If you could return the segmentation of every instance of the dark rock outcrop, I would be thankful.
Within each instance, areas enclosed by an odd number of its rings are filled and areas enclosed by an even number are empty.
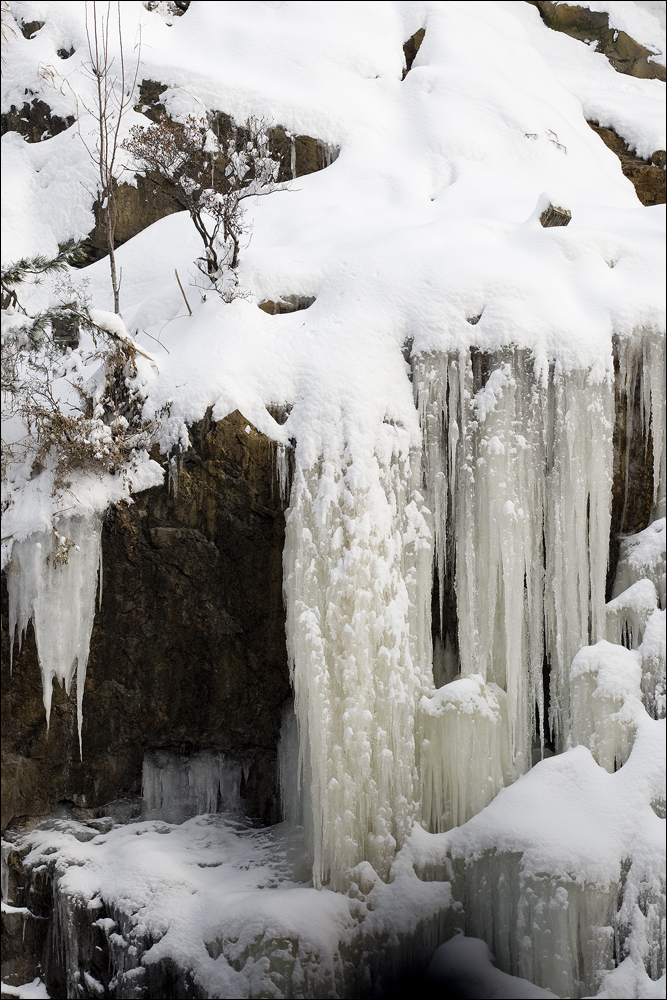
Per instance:
[[[405,67],[402,76],[403,80],[410,71],[425,36],[425,28],[420,28],[404,43],[403,48],[405,63]]]
[[[182,457],[176,497],[164,485],[138,494],[133,505],[113,508],[103,528],[104,579],[103,598],[93,629],[83,708],[83,762],[79,758],[75,699],[56,685],[49,729],[46,722],[32,625],[10,678],[5,582],[3,577],[2,686],[2,823],[47,813],[63,800],[88,809],[140,792],[144,753],[153,749],[189,754],[205,749],[218,750],[244,765],[245,780],[240,788],[248,814],[265,823],[279,819],[276,786],[276,751],[283,703],[290,693],[282,597],[283,505],[274,482],[274,446],[237,411],[216,424],[208,417],[191,429],[192,448]]]
[[[34,38],[38,31],[43,27],[45,23],[44,21],[35,20],[28,22],[21,22],[20,25],[23,36],[27,39],[30,39]]]
[[[639,78],[666,80],[666,71],[664,66],[649,60],[653,53],[647,48],[634,40],[626,32],[610,27],[608,13],[593,11],[588,8],[564,3],[549,2],[549,0],[528,0],[533,6],[537,7],[544,22],[547,26],[586,43],[597,42],[596,50],[606,56],[613,67],[619,72]]]
[[[667,153],[663,150],[655,151],[650,161],[642,159],[635,154],[620,136],[610,128],[603,127],[593,122],[588,122],[589,126],[599,135],[602,140],[619,158],[623,173],[634,185],[639,200],[646,206],[665,204],[667,191],[665,165],[667,161]]]
[[[30,143],[39,142],[61,133],[73,125],[75,120],[73,116],[62,118],[54,114],[46,102],[35,97],[30,102],[26,101],[20,109],[13,104],[8,112],[2,114],[1,119],[0,131],[2,135],[10,131],[18,132]]]

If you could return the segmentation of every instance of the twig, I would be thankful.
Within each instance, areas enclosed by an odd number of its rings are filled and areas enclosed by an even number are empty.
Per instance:
[[[183,297],[190,316],[192,316],[192,311],[189,304],[179,277],[178,274],[177,269],[175,269],[175,273],[177,281]]]

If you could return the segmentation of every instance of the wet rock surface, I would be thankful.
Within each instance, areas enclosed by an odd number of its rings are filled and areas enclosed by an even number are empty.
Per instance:
[[[21,654],[15,649],[13,676],[9,675],[6,586],[3,576],[2,691],[3,828],[14,820],[46,814],[63,800],[88,809],[140,792],[144,754],[152,749],[191,754],[203,749],[219,750],[245,766],[241,792],[248,814],[265,823],[277,822],[276,753],[283,703],[290,693],[282,596],[283,505],[274,482],[273,445],[237,411],[216,424],[208,417],[191,429],[192,448],[182,457],[177,496],[164,485],[138,494],[134,504],[112,509],[103,528],[104,583],[102,603],[92,633],[83,709],[83,762],[79,759],[75,699],[56,685],[50,726],[47,730],[34,635],[30,624]]]

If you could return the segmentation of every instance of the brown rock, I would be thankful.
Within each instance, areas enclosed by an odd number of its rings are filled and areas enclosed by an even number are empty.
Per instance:
[[[404,43],[403,48],[405,60],[405,68],[401,79],[405,79],[411,68],[425,36],[425,28],[420,28]]]
[[[264,301],[258,304],[260,309],[270,315],[275,315],[284,314],[307,309],[314,303],[315,297],[292,295],[284,295],[278,301],[268,300]]]
[[[542,213],[540,217],[540,222],[543,228],[562,227],[567,226],[571,220],[572,216],[570,210],[550,204]]]
[[[588,122],[589,126],[598,134],[603,141],[620,159],[623,173],[633,183],[639,200],[646,206],[664,204],[666,200],[666,175],[664,167],[667,158],[667,154],[662,150],[654,152],[650,161],[639,158],[630,148],[621,137],[611,129],[600,126],[593,122]]]
[[[610,27],[608,13],[593,11],[585,7],[563,3],[547,2],[543,0],[527,0],[533,5],[537,7],[545,24],[554,30],[560,31],[585,43],[597,42],[596,50],[607,56],[612,66],[619,72],[639,78],[666,80],[666,71],[664,66],[649,60],[653,53],[630,37],[627,33]]]

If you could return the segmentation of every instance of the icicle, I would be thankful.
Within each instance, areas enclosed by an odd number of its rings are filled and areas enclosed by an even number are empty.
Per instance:
[[[629,649],[637,649],[642,641],[647,622],[659,602],[654,584],[649,579],[642,579],[631,586],[616,598],[607,604],[607,638],[609,642],[621,644]]]
[[[642,678],[641,685],[646,711],[654,719],[664,718],[666,713],[666,618],[667,614],[665,610],[656,609],[651,614],[646,623],[642,642],[638,650],[642,661]]]
[[[422,780],[422,816],[431,832],[439,833],[460,825],[482,810],[504,786],[509,766],[506,695],[496,684],[486,684],[480,675],[473,675],[452,682],[439,689],[431,698],[423,697],[420,704],[420,718],[423,737],[421,746],[420,769]]]
[[[280,442],[277,442],[274,448],[274,478],[278,480],[279,494],[282,503],[287,504],[289,500],[290,480],[290,466],[293,453],[291,447]]]
[[[537,367],[527,352],[509,348],[495,355],[424,356],[417,363],[416,387],[423,431],[427,502],[434,509],[436,562],[441,596],[445,577],[455,575],[459,628],[458,641],[462,676],[477,674],[506,690],[511,763],[518,774],[530,767],[533,732],[544,746],[544,701],[541,681],[545,651],[551,666],[551,723],[560,746],[566,743],[569,713],[569,666],[580,647],[604,637],[606,568],[610,515],[613,409],[611,362],[596,373]]]
[[[545,484],[546,604],[547,647],[551,665],[551,718],[558,744],[562,748],[567,742],[570,713],[569,677],[572,660],[581,647],[602,639],[605,634],[605,589],[611,505],[613,405],[613,389],[609,371],[601,373],[598,379],[583,372],[566,373],[556,365],[553,377],[549,414],[553,430],[552,456]]]
[[[94,620],[101,545],[101,518],[94,516],[61,518],[53,531],[40,533],[14,545],[8,573],[10,645],[12,649],[17,628],[19,635],[19,649],[28,624],[32,617],[43,684],[43,697],[48,727],[50,719],[53,679],[57,679],[69,694],[72,678],[77,673],[77,711],[79,746],[82,756],[82,706],[90,640]]]
[[[354,451],[354,463],[345,458],[345,444],[314,467],[297,471],[286,524],[285,581],[288,650],[291,665],[300,743],[300,767],[304,778],[310,769],[308,830],[313,852],[313,876],[316,887],[328,881],[334,889],[346,886],[347,870],[367,859],[381,876],[386,876],[396,847],[407,836],[417,809],[414,731],[415,704],[431,680],[430,644],[431,538],[419,492],[420,455],[408,455],[407,432],[384,423],[378,430],[374,449]]]
[[[618,342],[616,346],[619,368],[619,383],[627,401],[625,429],[626,435],[626,448],[631,446],[634,420],[635,391],[638,379],[641,402],[640,416],[645,444],[647,450],[650,434],[653,454],[653,518],[665,517],[666,490],[666,465],[665,450],[667,442],[666,423],[666,407],[664,389],[665,363],[665,335],[649,330],[640,330],[631,337]],[[625,466],[626,472],[626,503],[629,487],[629,462],[626,454]]]
[[[142,816],[146,819],[159,819],[173,823],[181,823],[192,816],[227,811],[238,812],[241,808],[240,792],[241,766],[216,751],[206,751],[187,757],[165,751],[156,751],[146,755],[143,765],[142,784]]]

